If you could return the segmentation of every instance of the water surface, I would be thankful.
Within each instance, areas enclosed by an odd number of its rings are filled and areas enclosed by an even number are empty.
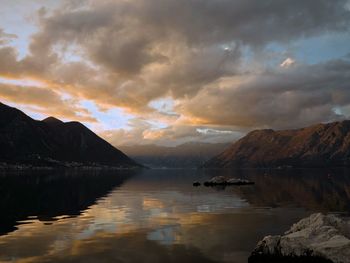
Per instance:
[[[1,173],[0,178],[0,207],[1,211],[0,226],[0,262],[245,262],[258,240],[268,234],[279,234],[285,231],[296,221],[315,212],[327,212],[348,214],[350,210],[350,178],[347,170],[288,170],[284,171],[248,170],[240,171],[218,170],[146,170],[137,172],[109,172],[65,171],[18,173]],[[192,187],[192,181],[202,182],[215,175],[220,175],[249,178],[257,183],[253,186],[207,187]]]

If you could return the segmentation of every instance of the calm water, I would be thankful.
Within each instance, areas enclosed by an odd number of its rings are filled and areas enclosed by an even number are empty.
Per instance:
[[[0,175],[0,262],[160,262],[247,262],[247,258],[257,242],[265,235],[281,233],[289,228],[291,224],[313,212],[331,212],[348,214],[350,210],[350,175],[347,170],[329,171],[304,170],[272,171],[253,170],[241,171],[155,170],[136,172],[43,172]],[[218,188],[192,187],[192,181],[203,181],[215,175],[226,175],[248,178],[255,181],[256,185],[250,186]]]

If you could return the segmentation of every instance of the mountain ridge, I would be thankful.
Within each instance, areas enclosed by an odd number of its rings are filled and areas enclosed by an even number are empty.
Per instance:
[[[84,165],[104,165],[120,167],[139,167],[141,166],[97,135],[79,122],[64,122],[53,117],[49,117],[41,121],[35,120],[28,116],[18,109],[0,103],[0,162],[9,163],[39,165],[61,165],[65,163],[74,163]]]
[[[348,166],[350,166],[350,120],[345,120],[323,124],[317,124],[307,127],[299,129],[284,130],[276,131],[271,129],[255,130],[249,133],[224,151],[207,162],[202,167],[207,168],[265,168],[285,166],[298,167]]]

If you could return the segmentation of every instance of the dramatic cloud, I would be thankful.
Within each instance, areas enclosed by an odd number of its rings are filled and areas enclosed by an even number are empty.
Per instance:
[[[333,59],[323,61],[321,52],[317,63],[303,59],[299,52],[303,47],[300,43],[323,36],[334,38],[340,35],[350,42],[350,12],[348,0],[306,0],[300,1],[278,0],[267,1],[253,0],[166,0],[96,1],[79,0],[75,1],[63,1],[55,7],[39,8],[32,17],[38,30],[30,36],[27,55],[19,58],[17,47],[10,42],[15,36],[0,23],[4,30],[0,30],[0,76],[19,80],[29,78],[39,80],[47,85],[40,90],[21,87],[1,87],[0,98],[20,103],[43,106],[41,96],[46,98],[51,107],[48,112],[71,118],[84,114],[86,119],[94,120],[89,110],[82,112],[80,100],[92,101],[101,111],[119,107],[135,117],[124,129],[101,132],[116,144],[123,143],[156,141],[211,140],[231,139],[235,131],[244,132],[251,129],[263,127],[281,128],[302,126],[317,122],[331,121],[347,117],[350,108],[349,61],[346,57],[332,56],[336,50],[327,49],[327,56]],[[168,113],[150,105],[161,98],[170,98],[174,103],[173,109]],[[66,104],[63,93],[73,99]]]
[[[242,131],[238,131],[222,130],[222,127],[216,127],[216,129],[209,129],[200,126],[176,124],[165,128],[154,129],[147,121],[134,119],[130,121],[131,130],[120,129],[112,130],[108,130],[100,133],[101,136],[115,145],[124,145],[147,144],[159,144],[173,146],[175,141],[176,144],[184,143],[189,141],[194,142],[206,142],[210,143],[225,142],[236,140],[243,135]]]
[[[55,92],[48,89],[36,87],[27,86],[23,86],[9,85],[0,84],[0,97],[7,101],[10,101],[17,104],[28,105],[33,107],[32,109],[47,115],[52,115],[64,118],[79,120],[81,121],[96,122],[97,120],[90,116],[89,112],[87,110],[80,107],[74,106],[74,100],[62,100],[60,95]]]
[[[303,65],[293,68],[271,72],[263,72],[258,75],[252,75],[237,82],[233,79],[223,79],[212,85],[203,88],[197,96],[180,105],[179,109],[183,114],[197,119],[198,123],[207,124],[213,124],[230,125],[238,127],[265,127],[286,128],[299,127],[313,123],[336,120],[345,117],[341,112],[334,110],[350,104],[350,74],[350,60],[336,60],[316,65]]]

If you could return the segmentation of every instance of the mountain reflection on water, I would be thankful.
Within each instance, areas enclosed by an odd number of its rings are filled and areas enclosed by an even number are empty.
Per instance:
[[[120,184],[132,174],[124,172],[118,175],[103,171],[90,171],[80,172],[74,171],[52,171],[5,173],[0,174],[0,191],[1,195],[0,202],[0,209],[4,212],[0,218],[0,235],[15,230],[16,223],[29,217],[35,218],[47,222],[57,220],[55,218],[63,215],[68,216],[77,216],[91,205],[95,203],[97,199],[105,195]]]
[[[66,171],[7,174],[0,175],[1,210],[0,227],[0,262],[246,262],[250,252],[264,235],[281,233],[288,229],[291,224],[313,212],[325,212],[348,213],[350,209],[350,179],[346,170],[319,171],[315,170],[247,170],[241,171],[219,170],[146,170],[137,172],[106,172]],[[247,178],[256,182],[254,186],[230,187],[222,188],[192,187],[192,181],[203,181],[216,175],[221,175]]]

